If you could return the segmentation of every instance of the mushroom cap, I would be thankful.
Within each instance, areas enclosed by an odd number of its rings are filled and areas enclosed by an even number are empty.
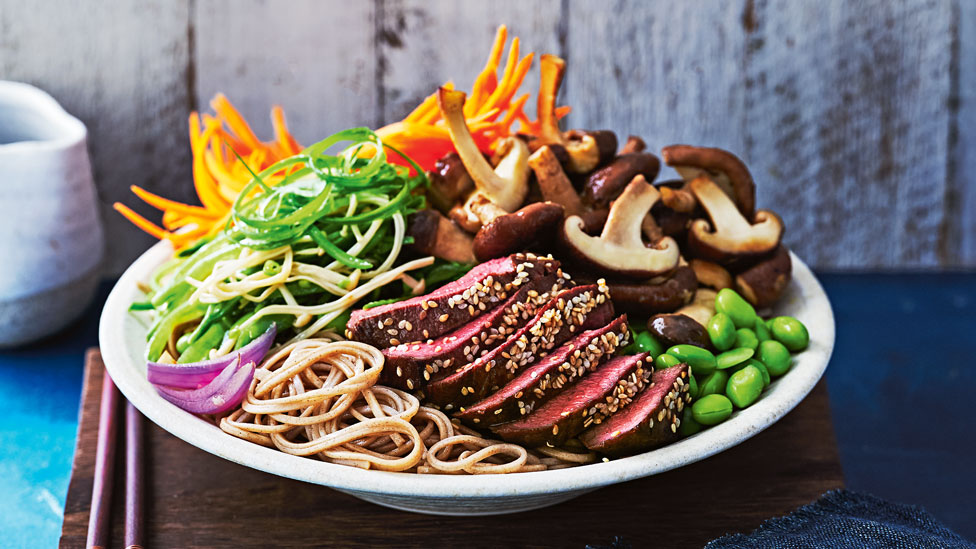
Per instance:
[[[653,181],[660,169],[660,161],[657,156],[646,152],[637,152],[617,156],[610,163],[591,174],[584,185],[583,196],[585,201],[597,207],[606,206],[620,195],[633,178],[639,174],[644,176],[647,181]]]
[[[513,213],[497,217],[480,229],[474,239],[473,246],[474,254],[479,261],[485,261],[551,243],[557,232],[565,211],[561,205],[548,202],[538,202],[526,206]]]
[[[687,344],[710,349],[710,341],[707,331],[703,325],[687,315],[674,313],[654,315],[647,323],[648,331],[666,347],[682,344]]]
[[[712,288],[718,290],[725,288],[731,288],[733,284],[733,280],[731,274],[722,266],[712,262],[699,259],[692,259],[689,263],[691,267],[694,271],[700,285]]]
[[[765,258],[736,276],[735,281],[735,288],[744,298],[758,308],[764,308],[772,306],[779,299],[791,280],[792,270],[792,263],[788,249],[784,246],[780,245],[769,257]]]
[[[407,234],[413,237],[413,243],[408,247],[413,251],[425,255],[431,255],[449,261],[464,263],[475,263],[475,257],[472,249],[473,245],[472,238],[454,223],[434,210],[427,209],[418,211],[410,216],[408,224]]]
[[[750,223],[738,210],[733,202],[716,184],[706,177],[699,177],[689,182],[689,187],[711,219],[711,223],[703,219],[698,219],[692,222],[688,235],[689,248],[695,256],[722,264],[726,264],[737,259],[759,256],[769,253],[779,245],[783,232],[783,223],[776,214],[768,210],[760,210],[755,213],[754,222]]]
[[[639,175],[632,180],[623,193],[613,204],[600,236],[590,236],[584,231],[585,221],[578,216],[567,217],[560,233],[560,242],[569,255],[579,264],[599,273],[626,278],[646,279],[670,272],[678,265],[680,255],[677,243],[672,238],[664,237],[653,247],[645,246],[641,236],[641,223],[659,197],[659,192]]]
[[[662,280],[635,281],[617,280],[610,280],[606,282],[616,310],[630,314],[642,316],[671,312],[681,307],[689,302],[695,294],[696,281],[692,268],[683,265],[676,268],[670,276]],[[581,283],[587,281],[586,276],[578,276]]]
[[[723,187],[728,194],[734,198],[739,209],[747,219],[752,220],[755,209],[755,186],[753,178],[745,164],[733,154],[722,149],[678,144],[662,148],[662,158],[667,165],[674,167],[685,180],[691,180],[701,175],[703,171]]]

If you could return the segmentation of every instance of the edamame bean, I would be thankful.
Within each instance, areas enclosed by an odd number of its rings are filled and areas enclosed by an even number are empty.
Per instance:
[[[725,391],[727,383],[729,378],[728,373],[722,370],[717,370],[703,378],[699,386],[699,398],[712,394],[723,394]]]
[[[792,317],[786,316],[780,316],[772,319],[770,330],[774,339],[782,343],[788,349],[792,352],[796,352],[804,350],[809,345],[809,334],[805,326],[798,320]]]
[[[725,420],[731,415],[733,407],[732,402],[725,396],[721,394],[711,394],[696,400],[692,406],[692,417],[698,424],[709,426],[720,423]]]
[[[742,369],[732,374],[727,383],[725,393],[734,405],[739,408],[744,408],[749,406],[757,400],[763,389],[763,380],[761,372],[755,366],[747,365]]]
[[[666,369],[677,365],[681,363],[681,360],[673,355],[665,353],[657,356],[654,362],[655,364],[655,369],[660,370]]]
[[[676,357],[682,362],[689,364],[697,374],[708,374],[716,369],[716,360],[714,355],[706,349],[692,345],[686,344],[681,344],[670,347],[666,353]]]
[[[689,394],[693,400],[699,396],[699,387],[696,379],[694,375],[689,375]]]
[[[713,346],[720,351],[724,351],[730,349],[735,344],[736,336],[735,327],[730,317],[723,313],[718,313],[711,317],[706,325],[706,329]]]
[[[760,342],[765,341],[772,339],[771,335],[768,328],[765,323],[762,319],[757,318],[757,320],[753,328],[758,341]]]
[[[757,316],[754,307],[731,288],[724,288],[717,293],[715,300],[716,311],[728,315],[731,319],[737,328],[754,326]]]
[[[758,348],[759,340],[756,334],[752,329],[746,328],[741,328],[736,331],[736,339],[734,347],[739,348],[748,348],[754,351]]]
[[[780,342],[773,340],[761,342],[758,349],[758,360],[764,364],[772,377],[777,377],[783,375],[789,370],[791,363],[791,357],[788,349]]]
[[[648,352],[652,357],[656,357],[664,353],[665,350],[662,344],[649,332],[645,331],[638,334],[635,340],[638,348],[638,352]]]
[[[738,348],[719,354],[716,358],[716,367],[721,370],[727,369],[742,363],[749,359],[754,355],[755,351],[748,348]]]
[[[747,366],[752,366],[756,368],[761,372],[763,380],[764,388],[770,384],[771,380],[769,372],[765,365],[761,362],[755,358],[751,358],[744,363],[739,366],[741,368]]]
[[[700,432],[702,428],[700,424],[694,420],[691,406],[684,408],[679,429],[679,433],[683,438]]]

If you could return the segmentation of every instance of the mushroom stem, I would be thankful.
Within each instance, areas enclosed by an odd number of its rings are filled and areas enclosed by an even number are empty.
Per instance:
[[[600,237],[606,242],[626,247],[639,247],[644,245],[641,239],[641,227],[650,209],[660,196],[659,191],[647,183],[643,175],[636,175],[616,200],[629,205],[625,208],[611,206],[608,217]]]
[[[750,231],[751,226],[738,210],[732,199],[707,177],[700,176],[690,181],[689,186],[710,217],[715,233],[736,234],[745,234]]]
[[[439,108],[447,126],[448,131],[460,157],[478,189],[491,198],[501,208],[507,211],[513,211],[519,207],[525,196],[524,192],[512,192],[511,187],[525,184],[526,170],[520,165],[527,161],[527,147],[519,140],[510,137],[502,142],[501,159],[494,171],[480,151],[469,130],[465,121],[463,109],[465,103],[466,93],[441,87],[437,94]],[[497,172],[511,173],[517,177],[521,177],[523,181],[508,181]],[[508,200],[499,200],[498,197],[508,197]],[[524,155],[519,148],[525,148]]]
[[[557,157],[550,146],[543,146],[529,157],[528,164],[535,173],[544,200],[562,205],[567,215],[581,215],[586,211],[579,196],[566,175]]]

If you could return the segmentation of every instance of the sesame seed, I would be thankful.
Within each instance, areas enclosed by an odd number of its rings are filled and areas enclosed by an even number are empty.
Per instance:
[[[408,379],[406,383],[409,389],[412,390],[414,387],[412,380]]]
[[[447,321],[449,317],[449,315],[447,314],[443,314],[439,317],[438,321],[442,323]]]

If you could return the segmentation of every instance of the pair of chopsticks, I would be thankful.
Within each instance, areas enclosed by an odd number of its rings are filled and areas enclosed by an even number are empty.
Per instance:
[[[107,371],[104,375],[102,387],[96,457],[87,542],[87,548],[98,549],[108,548],[111,537],[111,504],[116,454],[120,394]],[[125,423],[125,528],[124,541],[126,549],[143,549],[143,508],[142,504],[143,484],[142,464],[143,460],[143,419],[139,411],[126,400]]]

